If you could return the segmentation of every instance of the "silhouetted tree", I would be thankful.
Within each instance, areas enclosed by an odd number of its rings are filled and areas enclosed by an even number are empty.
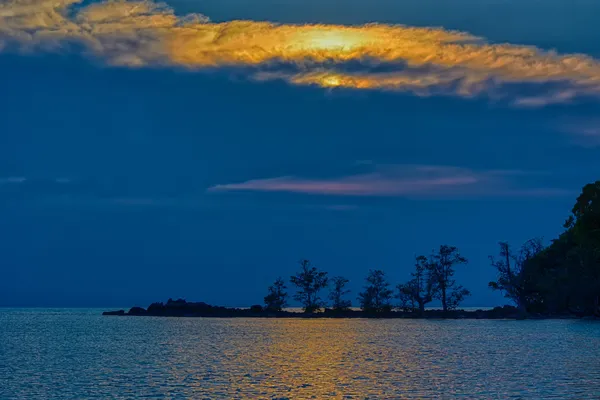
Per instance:
[[[568,312],[575,312],[582,305],[581,288],[584,283],[576,271],[578,263],[576,251],[577,247],[572,230],[567,230],[556,239],[546,248],[530,259],[524,262],[520,273],[522,290],[521,298],[526,311],[535,313],[554,314]],[[571,306],[575,308],[570,310]]]
[[[359,294],[358,299],[362,309],[366,312],[386,312],[391,310],[391,306],[390,302],[393,292],[389,288],[390,284],[386,281],[384,272],[381,270],[370,270],[366,280],[368,285],[364,287],[364,291]]]
[[[580,278],[578,287],[585,310],[600,316],[600,180],[583,187],[572,209],[572,216],[565,222],[565,228],[572,232],[575,247],[571,252],[575,262],[572,266],[572,276]]]
[[[397,292],[395,296],[399,301],[397,307],[399,310],[407,312],[414,312],[417,308],[415,301],[408,295],[404,289],[404,284],[399,284],[396,286]]]
[[[421,255],[415,258],[415,271],[411,274],[413,278],[405,284],[401,284],[397,286],[398,292],[397,298],[401,301],[401,308],[407,309],[409,305],[412,310],[418,309],[419,313],[423,316],[425,309],[425,305],[432,301],[435,293],[436,283],[435,277],[436,277],[432,264],[426,257]]]
[[[332,278],[333,287],[328,298],[332,301],[332,308],[335,310],[345,310],[351,307],[351,301],[342,298],[350,292],[350,290],[346,290],[345,288],[349,280],[343,277],[340,276]]]
[[[298,292],[294,296],[295,299],[303,304],[304,312],[309,313],[317,311],[324,306],[324,304],[318,295],[320,291],[328,285],[328,281],[327,272],[320,271],[312,265],[309,260],[302,260],[300,263],[301,267],[300,271],[294,276],[290,278],[292,284],[293,284],[298,288]]]
[[[565,223],[566,230],[547,247],[525,261],[521,271],[523,293],[522,297],[527,311],[539,313],[552,314],[574,313],[580,315],[600,315],[600,181],[584,186],[572,209],[572,214]]]
[[[287,306],[287,298],[288,294],[285,291],[286,287],[284,282],[281,277],[275,281],[273,285],[269,286],[267,296],[264,297],[264,302],[267,310],[274,311],[280,311]]]
[[[455,266],[468,263],[467,259],[461,256],[457,248],[453,246],[441,245],[437,253],[432,254],[430,262],[430,271],[434,285],[435,292],[434,297],[440,300],[442,304],[442,308],[444,312],[451,310],[456,309],[466,296],[470,296],[470,291],[457,284],[453,278],[455,271]]]
[[[505,297],[513,301],[520,311],[525,311],[527,300],[526,284],[523,273],[523,266],[539,254],[544,248],[542,240],[538,238],[533,238],[524,243],[519,251],[515,253],[507,242],[499,242],[499,257],[489,256],[491,264],[497,271],[498,275],[497,280],[489,283],[489,287],[494,290],[499,290],[504,293]]]

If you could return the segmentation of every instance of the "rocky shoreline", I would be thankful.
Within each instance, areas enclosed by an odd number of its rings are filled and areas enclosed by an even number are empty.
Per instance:
[[[547,316],[541,315],[522,315],[516,307],[510,306],[497,307],[487,310],[477,310],[473,311],[457,310],[449,311],[445,313],[441,310],[426,310],[421,316],[418,312],[402,311],[394,311],[375,313],[369,313],[358,310],[338,310],[326,309],[321,312],[307,314],[298,312],[268,310],[259,305],[255,305],[249,308],[230,308],[210,305],[202,302],[188,302],[184,300],[170,300],[165,303],[153,303],[146,309],[139,307],[134,307],[129,310],[106,311],[101,315],[110,316],[139,316],[162,317],[192,317],[215,318],[375,318],[390,319],[394,318],[457,319],[566,319],[574,319],[583,317],[572,314]]]

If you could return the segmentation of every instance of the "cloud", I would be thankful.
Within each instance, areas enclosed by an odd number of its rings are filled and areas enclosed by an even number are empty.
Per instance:
[[[156,195],[154,188],[143,190],[135,187],[135,182],[129,181],[131,185],[123,186],[116,180],[109,178],[104,180],[91,177],[74,179],[62,177],[55,178],[45,177],[24,177],[15,176],[0,178],[0,204],[4,205],[11,204],[64,205],[64,206],[83,205],[138,207],[162,207],[195,208],[204,206],[201,197],[188,193],[174,194],[170,196]]]
[[[360,208],[356,205],[340,204],[338,205],[331,205],[325,206],[323,207],[327,210],[334,211],[342,211],[340,212],[349,211],[354,211],[359,209]]]
[[[574,143],[581,146],[590,148],[600,146],[600,118],[584,118],[582,119],[571,119],[561,123],[559,123],[559,130],[570,135],[573,139]]]
[[[69,179],[63,177],[59,178],[54,178],[39,176],[13,176],[9,177],[0,178],[0,197],[6,200],[12,198],[22,199],[24,197],[29,195],[33,196],[49,194],[61,194],[75,190],[85,190],[85,185],[79,185],[75,182]]]
[[[152,206],[171,205],[175,202],[173,200],[169,201],[166,199],[160,199],[144,197],[137,197],[133,198],[129,197],[119,197],[117,198],[113,198],[103,199],[101,200],[109,204],[128,206]]]
[[[579,132],[581,137],[589,144],[600,145],[600,124],[599,124],[594,127],[592,126],[584,128],[580,131]]]
[[[300,193],[314,195],[344,196],[443,197],[520,196],[546,196],[561,195],[569,193],[561,189],[524,187],[518,182],[514,182],[515,178],[526,173],[518,171],[476,171],[465,168],[444,166],[401,165],[381,167],[374,172],[330,178],[302,178],[290,176],[250,180],[243,182],[217,185],[207,189],[210,192],[249,191]]]
[[[563,55],[529,46],[506,44],[492,44],[466,33],[434,28],[420,28],[397,25],[372,24],[360,26],[322,25],[291,25],[249,21],[211,23],[207,17],[197,14],[178,16],[168,6],[147,1],[108,1],[81,7],[78,0],[0,0],[0,48],[22,51],[65,51],[76,46],[111,65],[132,67],[161,66],[183,67],[201,70],[220,68],[240,68],[250,78],[260,80],[282,79],[292,84],[359,89],[407,91],[419,95],[450,95],[468,97],[484,95],[494,99],[507,99],[517,106],[538,107],[550,104],[569,102],[581,96],[600,96],[600,62],[586,55]],[[523,83],[534,86],[534,93],[523,98],[510,85]]]
[[[371,160],[356,160],[354,164],[358,166],[370,166],[374,164],[375,163]]]
[[[27,181],[28,180],[24,177],[7,177],[3,178],[0,178],[0,185],[17,184],[23,183]]]

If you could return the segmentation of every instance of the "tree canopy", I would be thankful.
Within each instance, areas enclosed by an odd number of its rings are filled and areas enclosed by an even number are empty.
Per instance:
[[[282,311],[283,308],[287,306],[287,298],[288,294],[285,291],[286,287],[284,281],[280,276],[268,289],[268,294],[264,298],[264,302],[267,310],[274,311]]]
[[[295,275],[290,278],[291,283],[295,285],[298,289],[297,293],[294,295],[294,299],[302,303],[305,313],[311,313],[317,311],[325,305],[318,293],[328,285],[328,281],[327,272],[320,271],[308,260],[302,260],[300,263],[301,269]]]
[[[515,275],[512,281],[508,280],[507,274],[499,269],[499,280],[491,286],[504,291],[512,297],[517,297],[526,311],[535,313],[556,314],[600,315],[600,181],[584,186],[571,211],[571,215],[564,225],[565,231],[544,248],[537,247],[521,259],[520,269],[512,273]]]
[[[426,257],[422,255],[415,258],[415,270],[411,273],[412,279],[406,283],[397,285],[398,293],[397,297],[401,300],[400,308],[405,309],[418,310],[420,314],[424,313],[426,304],[430,303],[433,299],[436,289],[435,277],[432,266],[433,262]]]
[[[381,270],[370,270],[366,279],[367,283],[363,292],[359,293],[358,298],[362,309],[367,312],[376,313],[391,311],[392,307],[390,302],[392,297],[393,292],[389,288],[390,285],[385,278],[385,273]]]
[[[435,287],[434,297],[441,301],[443,311],[453,310],[457,308],[464,298],[470,295],[470,291],[459,285],[453,277],[455,273],[455,266],[468,263],[467,259],[461,255],[457,247],[445,245],[441,245],[438,251],[433,253],[431,259],[430,266],[432,277]]]
[[[332,309],[337,310],[345,310],[351,307],[351,301],[343,298],[351,291],[346,289],[346,286],[349,282],[349,280],[340,276],[332,278],[331,282],[333,285],[329,297],[332,303],[331,305]]]

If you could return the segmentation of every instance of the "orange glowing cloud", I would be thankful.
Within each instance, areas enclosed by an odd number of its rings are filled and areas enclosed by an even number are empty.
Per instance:
[[[506,44],[490,44],[470,34],[436,28],[418,28],[399,25],[371,24],[360,26],[322,25],[291,25],[249,21],[234,21],[213,24],[204,16],[197,14],[178,16],[167,6],[146,1],[111,1],[97,3],[75,10],[78,0],[8,0],[0,3],[0,48],[16,48],[22,51],[58,51],[74,43],[81,45],[92,55],[116,66],[173,66],[197,69],[228,67],[248,68],[248,77],[260,80],[283,79],[293,84],[358,89],[407,91],[420,95],[442,94],[466,97],[485,95],[495,98],[507,97],[517,106],[538,107],[554,103],[568,102],[579,96],[600,96],[600,61],[584,55],[563,55],[529,46]],[[526,98],[502,89],[511,84],[551,85]],[[276,63],[292,64],[294,69],[277,69]],[[351,70],[344,65],[354,61]],[[382,65],[386,66],[383,73],[377,68]]]

